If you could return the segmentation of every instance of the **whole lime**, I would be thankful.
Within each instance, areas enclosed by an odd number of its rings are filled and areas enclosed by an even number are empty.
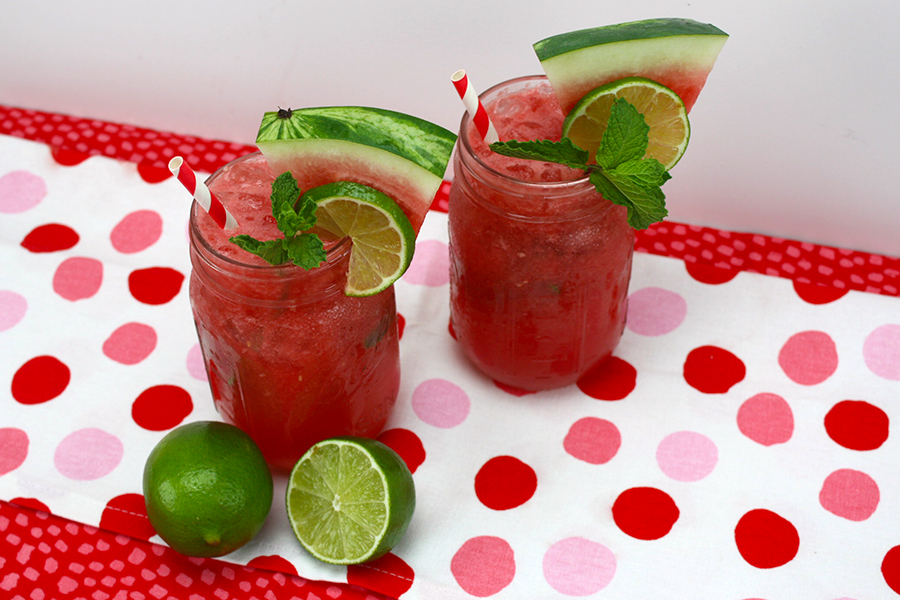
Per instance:
[[[241,429],[221,422],[199,421],[178,427],[166,435],[151,452],[146,461],[143,476],[143,491],[149,520],[160,537],[171,547],[184,555],[196,557],[214,557],[230,553],[250,541],[260,530],[271,508],[273,497],[273,481],[271,473],[256,443]]]

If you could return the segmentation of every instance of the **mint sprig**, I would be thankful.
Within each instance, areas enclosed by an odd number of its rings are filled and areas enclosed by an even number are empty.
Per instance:
[[[580,148],[567,138],[555,143],[547,140],[496,142],[490,146],[493,151],[505,156],[556,163],[587,172],[590,180],[601,195],[612,203],[626,207],[628,224],[635,229],[645,229],[651,224],[662,220],[668,213],[665,207],[665,196],[660,187],[672,177],[658,160],[644,157],[649,143],[649,128],[644,118],[634,106],[623,98],[618,98],[612,105],[607,127],[596,155],[596,164],[588,164],[589,153]]]
[[[307,270],[317,267],[327,259],[321,239],[315,234],[305,232],[316,224],[316,203],[302,194],[292,173],[286,172],[278,176],[273,183],[271,196],[272,212],[278,228],[286,237],[265,241],[261,241],[246,234],[230,237],[230,241],[245,250],[262,258],[271,264],[278,265],[290,262]]]

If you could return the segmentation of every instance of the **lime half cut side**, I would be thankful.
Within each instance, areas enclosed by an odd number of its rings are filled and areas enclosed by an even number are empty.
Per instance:
[[[371,187],[353,182],[341,181],[313,188],[306,193],[306,197],[317,203],[316,226],[339,238],[350,237],[352,244],[345,293],[349,296],[369,296],[384,290],[401,277],[411,263],[415,246],[416,234],[408,218],[400,207],[390,197]]]
[[[643,116],[649,128],[649,143],[645,158],[656,158],[668,171],[676,164],[686,150],[690,135],[690,126],[684,104],[679,96],[669,88],[649,79],[638,77],[629,77],[601,86],[586,94],[567,115],[563,125],[563,136],[568,138],[582,149],[589,151],[592,163],[607,125],[612,106],[617,98],[623,98],[633,105]]]
[[[286,496],[288,518],[295,534],[305,549],[318,559],[331,564],[358,564],[379,558],[392,549],[402,538],[411,520],[415,507],[415,490],[412,476],[403,459],[383,443],[366,438],[342,437],[319,442],[307,451],[294,467],[289,478]]]

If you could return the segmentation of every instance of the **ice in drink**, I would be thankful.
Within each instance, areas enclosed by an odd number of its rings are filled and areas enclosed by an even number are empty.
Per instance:
[[[474,365],[499,383],[527,390],[544,390],[568,385],[612,354],[623,332],[634,239],[625,208],[604,200],[582,173],[559,165],[511,158],[492,153],[464,115],[454,161],[454,179],[449,198],[449,225],[451,268],[451,323],[457,339]],[[502,140],[560,139],[563,117],[546,77],[518,78],[491,88],[481,97]]]
[[[293,265],[272,266],[228,241],[230,235],[245,234],[264,240],[282,237],[271,213],[271,184],[275,176],[259,153],[233,161],[211,176],[207,184],[239,222],[239,230],[222,231],[196,203],[192,209],[190,226],[192,271],[189,294],[215,406],[224,419],[244,429],[257,442],[270,465],[277,470],[287,471],[314,442],[340,435],[376,436],[384,426],[398,394],[400,374],[397,319],[393,287],[367,298],[348,297],[343,293],[350,251],[349,239],[328,244],[328,262],[308,271]]]

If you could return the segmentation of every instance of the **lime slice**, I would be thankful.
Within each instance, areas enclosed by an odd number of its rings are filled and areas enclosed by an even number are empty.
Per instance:
[[[402,538],[411,520],[415,507],[415,490],[412,476],[403,459],[383,443],[366,438],[342,437],[319,442],[307,451],[294,467],[289,478],[286,496],[286,505],[289,521],[300,543],[316,558],[332,564],[356,564],[376,559],[390,551]]]
[[[339,238],[350,237],[352,244],[345,294],[349,296],[367,296],[375,294],[389,287],[406,271],[413,257],[416,234],[404,212],[391,198],[371,187],[348,181],[341,181],[320,186],[310,190],[304,195],[318,204],[316,212],[316,226]]]
[[[567,116],[563,125],[563,136],[568,138],[582,149],[589,150],[592,162],[608,123],[612,105],[617,98],[623,98],[632,104],[643,116],[649,128],[649,143],[645,158],[655,158],[668,170],[676,164],[686,149],[690,135],[690,126],[684,104],[679,96],[667,87],[646,78],[633,77],[618,80],[594,89],[583,97]]]

